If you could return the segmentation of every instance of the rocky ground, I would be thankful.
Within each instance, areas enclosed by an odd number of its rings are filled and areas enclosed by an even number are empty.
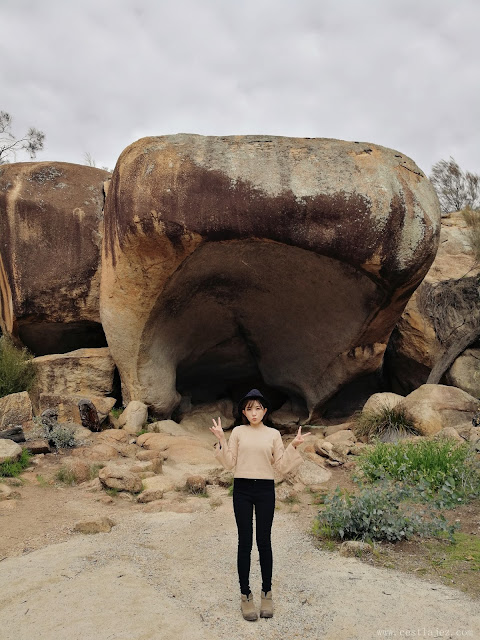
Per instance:
[[[109,495],[88,483],[69,487],[54,480],[63,456],[48,455],[34,468],[23,473],[21,486],[9,486],[19,496],[0,502],[0,590],[2,597],[0,620],[2,640],[44,639],[81,640],[186,638],[208,640],[259,637],[269,640],[328,638],[358,640],[382,637],[478,637],[480,632],[480,603],[467,595],[436,580],[421,579],[394,570],[376,567],[360,560],[319,549],[308,532],[317,509],[314,497],[306,492],[294,498],[281,492],[273,528],[275,618],[248,624],[240,616],[235,561],[236,531],[228,489],[209,485],[207,497],[195,497],[179,491],[167,491],[161,500],[146,504],[137,503],[127,494]],[[115,523],[110,532],[88,535],[75,532],[76,522],[107,517]],[[352,485],[349,471],[337,467],[325,487]],[[252,585],[257,601],[260,584],[257,552],[253,552]]]

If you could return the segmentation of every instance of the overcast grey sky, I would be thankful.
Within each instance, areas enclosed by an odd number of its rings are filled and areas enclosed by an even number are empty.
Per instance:
[[[435,161],[453,156],[463,168],[480,173],[479,135],[480,93],[479,0],[4,0],[0,0],[0,108],[14,116],[14,133],[21,134],[31,125],[46,132],[45,149],[37,159],[85,163],[84,152],[89,152],[98,164],[113,167],[121,150],[142,136],[189,132],[207,135],[256,134],[337,138],[372,142],[397,149],[410,156],[428,174]]]

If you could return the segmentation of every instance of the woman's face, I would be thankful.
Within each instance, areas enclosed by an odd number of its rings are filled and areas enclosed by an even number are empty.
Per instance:
[[[263,407],[259,401],[253,400],[254,401],[249,401],[243,410],[243,413],[246,417],[251,425],[257,425],[261,423],[267,411],[267,409]]]

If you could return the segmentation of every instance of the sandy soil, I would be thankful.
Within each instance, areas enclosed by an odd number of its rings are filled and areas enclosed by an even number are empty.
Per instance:
[[[63,488],[35,486],[32,481],[19,488],[21,499],[4,501],[0,510],[0,637],[4,640],[155,640],[165,638],[207,640],[261,638],[265,640],[365,640],[382,637],[480,638],[480,603],[451,588],[390,570],[374,568],[353,558],[346,558],[316,549],[306,532],[310,516],[304,511],[297,515],[282,505],[276,513],[273,532],[275,617],[248,623],[241,618],[236,572],[236,532],[230,499],[223,488],[210,488],[210,499],[173,497],[172,510],[159,510],[161,505],[139,505],[118,497],[110,503],[104,494],[89,493],[83,487]],[[106,514],[117,523],[110,533],[91,535],[73,534],[73,523],[83,517]],[[257,554],[254,550],[251,585],[259,603],[260,577]]]

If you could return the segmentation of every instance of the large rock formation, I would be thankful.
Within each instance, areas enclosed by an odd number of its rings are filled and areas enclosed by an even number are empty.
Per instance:
[[[250,377],[255,378],[293,398],[304,398],[312,418],[327,400],[351,380],[379,369],[388,337],[409,298],[429,268],[437,249],[440,215],[437,199],[427,178],[410,159],[397,152],[376,145],[320,139],[299,139],[261,136],[213,137],[181,135],[142,139],[124,150],[117,164],[106,201],[101,290],[101,316],[111,353],[120,371],[125,400],[142,400],[160,416],[168,418],[183,393],[208,386],[219,394]]]
[[[103,183],[110,175],[105,171],[90,167],[58,162],[29,162],[0,166],[0,324],[2,332],[11,334],[26,345],[37,355],[60,353],[83,347],[100,347],[106,344],[99,317],[99,275],[102,223]]]
[[[479,267],[473,256],[469,228],[461,212],[453,212],[442,218],[439,248],[435,259],[424,280],[409,301],[392,334],[386,360],[393,390],[405,395],[427,382],[436,383],[440,380],[458,387],[475,396],[480,395],[476,371],[476,361],[474,357],[466,358],[456,364],[454,359],[470,345],[474,344],[480,334],[480,311],[478,303],[478,279]],[[446,360],[435,379],[430,377],[434,367],[442,364],[442,360],[457,343],[459,348],[453,352],[450,361]],[[469,351],[467,355],[472,356],[474,351]]]

